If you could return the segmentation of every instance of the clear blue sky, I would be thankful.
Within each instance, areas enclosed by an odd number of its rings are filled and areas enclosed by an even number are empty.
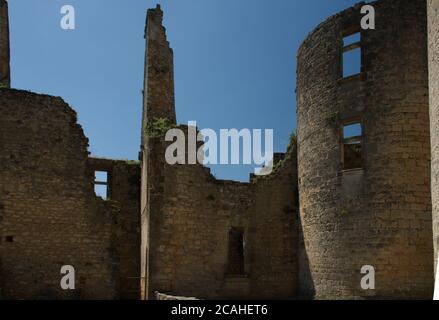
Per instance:
[[[197,121],[199,128],[249,128],[274,128],[274,151],[285,151],[289,136],[296,126],[295,78],[297,49],[308,33],[329,16],[356,3],[352,0],[306,0],[175,0],[161,1],[139,0],[9,0],[11,32],[12,82],[13,87],[62,97],[77,111],[79,120],[89,140],[92,155],[121,159],[137,159],[140,142],[140,126],[142,99],[144,48],[144,28],[146,9],[160,3],[165,14],[164,22],[171,46],[174,50],[176,103],[178,122]],[[217,177],[225,179],[247,180],[253,166],[214,166],[213,172]],[[67,3],[76,8],[76,31],[65,31],[60,28],[60,8]]]

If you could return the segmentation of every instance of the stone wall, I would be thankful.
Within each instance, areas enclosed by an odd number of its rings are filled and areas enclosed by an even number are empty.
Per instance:
[[[259,299],[264,298],[271,299],[292,298],[296,296],[298,271],[297,248],[297,204],[295,200],[297,192],[296,153],[293,147],[278,170],[270,176],[255,178],[249,183],[216,180],[207,169],[199,165],[170,165],[164,164],[159,198],[153,198],[160,203],[151,203],[152,208],[160,208],[158,212],[151,211],[149,222],[150,235],[148,256],[149,262],[149,297],[156,291],[172,295],[194,297],[205,299]],[[243,229],[244,235],[244,272],[239,274],[228,274],[228,238],[231,228]],[[164,157],[163,153],[157,154],[158,147],[156,145],[156,156]]]
[[[156,9],[148,9],[147,14],[145,32],[145,37],[146,43],[144,71],[145,76],[144,83],[144,91],[142,131],[145,131],[147,123],[152,121],[156,118],[166,118],[170,119],[172,123],[176,123],[174,88],[174,78],[173,51],[170,47],[166,37],[166,30],[163,26],[163,12],[158,4]],[[142,134],[142,143],[147,143],[143,139]]]
[[[290,298],[296,296],[298,271],[297,250],[297,204],[295,200],[297,192],[297,168],[295,148],[291,148],[287,158],[272,176],[258,179],[250,183],[243,183],[216,180],[207,168],[200,165],[168,165],[165,161],[165,149],[167,145],[158,137],[153,137],[148,129],[157,118],[168,118],[171,125],[175,125],[175,110],[173,90],[173,56],[162,25],[163,13],[159,6],[147,12],[144,105],[142,129],[142,250],[142,298],[154,299],[157,292],[174,296],[184,296],[208,299],[219,298]],[[231,228],[242,230],[244,239],[244,272],[229,274],[228,262],[229,256],[228,239]],[[188,127],[181,127],[187,135]]]
[[[298,252],[299,246],[299,212],[297,174],[297,152],[296,145],[292,144],[279,162],[274,162],[274,170],[271,175],[263,177],[257,177],[251,180],[250,188],[252,192],[249,198],[252,204],[249,209],[248,246],[250,289],[250,297],[256,299],[281,299],[297,297],[299,268]]]
[[[428,100],[426,5],[425,0],[387,0],[372,3],[376,11],[376,30],[361,30],[362,65],[360,75],[342,79],[342,58],[343,38],[356,30],[360,31],[360,4],[330,18],[316,28],[303,43],[298,54],[297,84],[300,210],[305,250],[301,256],[306,262],[301,270],[301,295],[318,298],[432,298],[433,283],[430,181],[429,159],[430,155]],[[342,170],[343,125],[357,121],[362,124],[362,168],[354,170]],[[365,265],[374,265],[376,274],[376,289],[365,291],[360,288],[361,268]]]
[[[0,274],[3,299],[114,299],[135,288],[131,282],[124,288],[124,279],[137,273],[134,266],[136,260],[135,245],[139,193],[138,189],[139,165],[114,164],[114,194],[123,206],[114,201],[105,201],[95,196],[93,188],[93,176],[88,157],[88,141],[76,120],[76,113],[60,98],[7,89],[0,89],[0,146],[0,215],[1,257]],[[73,265],[76,271],[76,290],[66,291],[60,289],[60,268],[64,265]],[[119,239],[131,242],[122,244]],[[131,256],[132,262],[128,260],[127,255]]]
[[[127,299],[134,300],[140,297],[140,234],[140,163],[136,161],[113,160],[98,158],[89,158],[88,165],[91,174],[93,175],[95,171],[104,171],[108,173],[110,200],[117,203],[119,207],[118,228],[117,226],[118,270],[119,282],[120,286],[117,290],[119,294],[119,299]]]
[[[10,61],[9,38],[9,32],[8,9],[8,3],[4,0],[0,0],[0,86],[10,87]]]
[[[435,265],[437,265],[437,253],[439,242],[439,0],[428,0],[428,18],[429,56],[430,102],[431,143],[432,155],[431,170],[432,168],[432,192],[433,214],[433,228],[434,236],[435,258]]]
[[[154,142],[150,143],[147,132],[157,119],[167,119],[171,125],[176,123],[173,68],[173,52],[166,37],[166,30],[163,26],[163,13],[159,5],[154,9],[149,9],[146,16],[145,37],[146,48],[145,53],[144,88],[143,93],[144,97],[143,104],[140,159],[142,164],[141,171],[141,273],[141,298],[152,298],[155,294],[149,289],[149,263],[150,233],[155,231],[150,229],[150,220],[154,218],[155,214],[161,212],[162,187],[164,158],[159,156],[160,151]]]
[[[217,180],[203,165],[167,165],[164,153],[168,144],[149,132],[156,119],[167,119],[170,126],[176,124],[173,75],[173,53],[167,40],[160,7],[148,10],[145,33],[146,43],[144,95],[140,163],[89,157],[87,139],[77,121],[75,112],[60,98],[0,87],[0,299],[134,299],[138,297],[165,300],[192,297],[204,299],[363,298],[431,299],[433,287],[433,255],[430,186],[430,141],[428,105],[428,79],[426,2],[422,0],[383,0],[373,3],[377,16],[377,29],[372,31],[359,30],[361,3],[328,19],[310,34],[299,50],[297,76],[298,148],[294,142],[285,154],[277,154],[274,173],[263,177],[252,177],[248,183]],[[433,207],[437,219],[438,185],[438,109],[437,104],[438,0],[429,0],[430,95]],[[343,37],[355,31],[361,31],[362,66],[360,75],[342,78]],[[9,48],[6,1],[0,0],[0,81],[3,86],[9,87]],[[343,126],[361,122],[360,153],[354,148],[344,153]],[[65,291],[60,288],[60,267],[73,264],[76,271],[76,291]],[[108,171],[109,200],[96,197],[94,189],[94,171]],[[368,292],[360,288],[361,268],[371,264],[376,270],[376,289]],[[237,242],[229,243],[235,233],[243,237]],[[435,219],[435,247],[437,243],[438,224]],[[362,168],[352,169],[359,162]]]

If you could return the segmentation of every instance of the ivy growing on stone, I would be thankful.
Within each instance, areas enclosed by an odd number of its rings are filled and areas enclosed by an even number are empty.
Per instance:
[[[167,131],[175,127],[171,121],[168,118],[164,117],[155,117],[150,121],[149,121],[146,127],[145,132],[146,136],[150,138],[160,138],[164,137]]]
[[[297,145],[297,134],[294,132],[293,131],[290,135],[289,147],[293,145]]]

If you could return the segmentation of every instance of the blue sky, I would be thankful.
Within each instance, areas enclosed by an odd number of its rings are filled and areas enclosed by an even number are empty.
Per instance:
[[[174,50],[176,106],[178,122],[197,121],[199,128],[250,128],[274,128],[274,151],[285,151],[289,137],[296,127],[295,79],[297,49],[308,33],[329,16],[356,3],[351,0],[306,0],[176,0],[160,1],[138,0],[9,0],[11,32],[12,87],[63,97],[77,112],[79,121],[89,139],[91,155],[120,159],[137,159],[140,142],[140,124],[142,103],[143,69],[145,43],[143,38],[146,10],[160,3],[165,14],[164,21],[170,43]],[[254,171],[252,166],[217,165],[213,167],[213,173],[221,179],[248,180],[248,173]],[[76,8],[76,30],[65,31],[60,28],[60,9],[67,3]]]

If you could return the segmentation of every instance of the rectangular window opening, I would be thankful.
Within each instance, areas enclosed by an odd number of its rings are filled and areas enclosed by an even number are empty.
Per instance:
[[[362,128],[361,123],[351,123],[343,126],[343,153],[342,158],[343,166],[343,170],[362,169]]]
[[[343,138],[346,139],[357,137],[361,137],[362,133],[362,128],[360,123],[354,123],[352,124],[344,125],[343,130]]]
[[[343,46],[345,47],[349,46],[353,44],[360,43],[361,41],[361,36],[360,32],[356,32],[356,33],[351,34],[344,37],[343,40]]]
[[[343,78],[353,76],[361,73],[362,62],[361,41],[361,33],[359,32],[347,35],[343,39],[343,47],[342,64]]]
[[[229,232],[228,249],[228,260],[227,275],[245,275],[245,257],[244,255],[245,251],[244,232],[243,228],[236,227],[232,227]]]
[[[105,200],[108,200],[110,195],[109,194],[109,184],[108,179],[109,181],[109,176],[108,172],[104,171],[95,171],[94,189],[96,196],[100,197]]]

